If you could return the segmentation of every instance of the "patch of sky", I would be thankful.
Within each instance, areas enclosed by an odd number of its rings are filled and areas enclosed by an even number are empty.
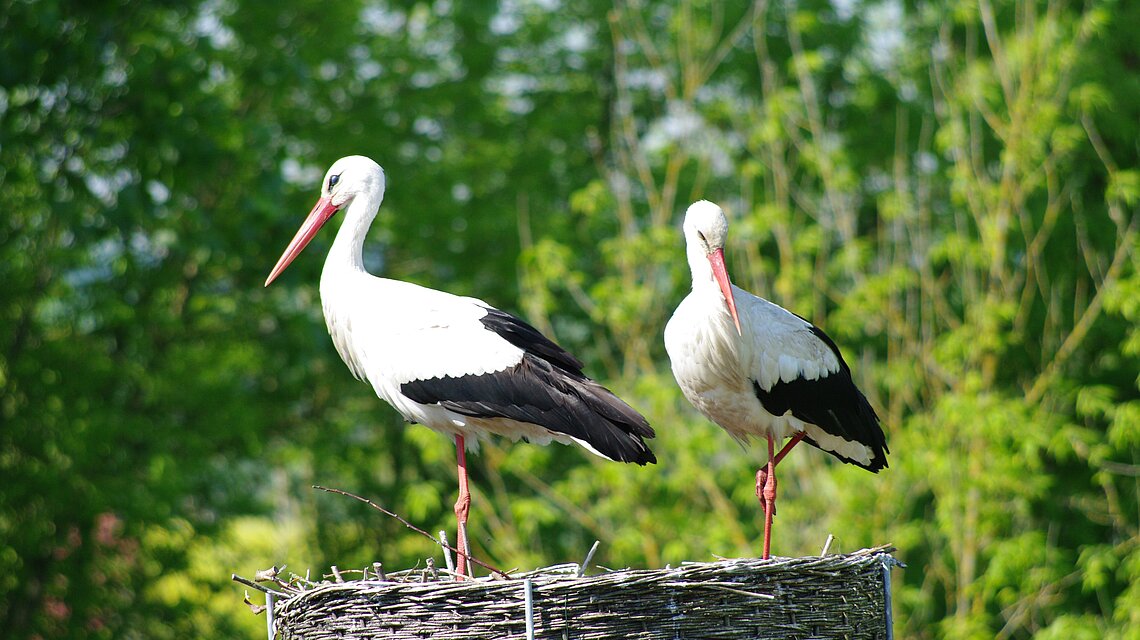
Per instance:
[[[520,8],[517,3],[511,0],[505,0],[499,4],[499,10],[491,19],[489,27],[492,34],[498,36],[504,36],[512,34],[518,31],[522,25],[522,18],[520,14]]]
[[[382,65],[371,57],[371,52],[367,46],[358,44],[349,48],[349,56],[353,62],[354,72],[357,79],[363,81],[368,81],[380,76],[384,70]]]
[[[683,149],[694,156],[706,160],[714,174],[718,176],[727,176],[733,171],[733,163],[729,150],[735,145],[739,145],[739,140],[734,141],[719,130],[709,124],[687,104],[679,101],[669,102],[665,115],[651,122],[642,140],[643,149],[651,155],[657,155],[675,146]]]
[[[408,21],[406,13],[385,4],[377,2],[366,5],[361,11],[359,21],[366,31],[374,35],[387,36],[395,36],[404,31]]]
[[[149,180],[146,185],[146,190],[152,201],[157,205],[163,205],[169,200],[170,194],[170,190],[166,185],[159,181],[155,180]]]
[[[295,158],[288,157],[282,161],[280,169],[282,178],[286,183],[297,186],[306,187],[310,187],[321,180],[324,172],[319,166],[312,164],[303,164]]]
[[[864,45],[867,49],[870,63],[879,70],[884,72],[896,69],[899,54],[905,41],[903,30],[903,8],[900,0],[887,0],[866,6],[865,13],[866,28]]]
[[[630,69],[625,76],[626,85],[632,89],[644,89],[649,91],[655,95],[663,95],[668,85],[669,79],[666,72],[660,69]]]
[[[100,174],[92,172],[87,173],[83,178],[88,191],[105,206],[115,206],[119,192],[133,181],[133,176],[130,170],[122,168],[110,174]]]
[[[534,76],[516,73],[509,73],[488,78],[485,84],[487,92],[501,96],[506,100],[506,107],[512,114],[523,115],[533,110],[534,102],[527,96],[539,88],[539,82]]]
[[[831,4],[838,19],[842,21],[848,21],[853,18],[858,8],[858,0],[831,0]]]
[[[938,161],[935,155],[927,151],[923,151],[915,154],[914,159],[915,168],[920,174],[927,175],[933,174],[938,169]]]
[[[424,116],[418,116],[413,123],[413,129],[417,134],[438,142],[443,136],[443,127],[437,120]]]
[[[334,80],[339,74],[339,68],[337,64],[329,59],[321,63],[318,68],[317,73],[318,76],[321,80],[328,81]]]
[[[232,48],[237,40],[233,31],[223,23],[223,17],[232,10],[225,0],[208,0],[201,5],[197,16],[193,20],[191,30],[194,35],[208,39],[212,48],[219,50]]]

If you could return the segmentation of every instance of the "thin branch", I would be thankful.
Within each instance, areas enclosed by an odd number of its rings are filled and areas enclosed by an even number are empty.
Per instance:
[[[1127,258],[1131,253],[1134,236],[1140,217],[1137,217],[1122,235],[1111,263],[1104,277],[1080,319],[1058,349],[1053,359],[1036,379],[1033,385],[1026,394],[1025,399],[1030,404],[1036,403],[1044,393],[1058,370],[1077,349],[1101,314],[1104,302],[1103,293],[1113,285],[1121,273]]]
[[[551,485],[524,469],[520,468],[512,471],[523,483],[553,503],[567,514],[580,526],[608,543],[612,542],[612,529],[604,525],[575,503],[554,490]],[[497,467],[505,456],[503,450],[494,444],[485,445],[486,450],[484,454],[492,467]]]
[[[412,524],[394,512],[390,511],[369,499],[351,493],[343,490],[316,485],[311,485],[314,489],[349,497],[364,503],[385,514],[397,520],[408,528],[422,535],[441,547],[450,550],[458,555],[458,550],[438,540],[430,534]],[[508,575],[500,570],[475,558],[470,558],[471,561],[503,579],[509,579]]]
[[[739,42],[748,32],[755,22],[759,12],[766,3],[761,0],[754,2],[729,35],[723,39],[715,51],[711,53],[705,61],[703,67],[700,71],[701,77],[700,84],[702,85],[709,79],[731,51],[736,47]]]

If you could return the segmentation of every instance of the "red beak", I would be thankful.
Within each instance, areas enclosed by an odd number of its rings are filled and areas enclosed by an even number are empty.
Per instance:
[[[280,274],[301,252],[325,223],[339,208],[327,197],[321,197],[314,206],[298,231],[278,261],[265,282],[267,288]]]
[[[730,282],[724,262],[723,249],[719,248],[708,254],[708,258],[712,267],[714,276],[724,296],[729,311],[739,335],[743,335]]]

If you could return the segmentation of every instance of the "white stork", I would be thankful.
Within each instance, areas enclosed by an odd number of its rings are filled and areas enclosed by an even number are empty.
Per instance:
[[[768,439],[768,464],[756,473],[756,491],[765,513],[763,558],[768,559],[776,494],[775,465],[802,439],[843,461],[876,472],[887,466],[885,438],[875,411],[852,381],[850,370],[832,339],[808,321],[775,304],[732,285],[726,271],[723,252],[728,229],[727,218],[717,204],[701,200],[688,207],[683,226],[693,283],[691,293],[683,300],[666,326],[664,338],[674,375],[686,398],[703,414],[745,445],[752,436]],[[775,443],[790,437],[790,441],[776,454]]]
[[[527,323],[484,302],[369,274],[363,266],[362,247],[366,233],[378,212],[385,190],[385,174],[380,166],[365,156],[348,156],[335,162],[324,177],[322,194],[266,280],[269,286],[336,212],[344,211],[344,220],[325,261],[320,286],[324,317],[337,351],[356,378],[369,382],[379,397],[390,403],[408,422],[417,422],[456,440],[460,497],[457,501],[459,576],[463,576],[467,557],[466,524],[470,501],[466,470],[466,449],[477,451],[479,441],[491,434],[538,443],[576,443],[594,453],[611,460],[644,464],[657,462],[644,440],[655,435],[645,418],[614,394],[582,373],[582,363]]]

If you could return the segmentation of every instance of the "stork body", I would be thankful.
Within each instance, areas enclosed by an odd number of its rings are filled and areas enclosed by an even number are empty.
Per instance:
[[[683,300],[665,328],[665,342],[675,377],[686,398],[701,412],[743,444],[756,437],[767,440],[769,452],[768,466],[757,471],[757,494],[765,510],[764,558],[768,558],[776,491],[775,466],[801,439],[845,462],[876,472],[886,466],[887,445],[876,413],[851,379],[851,372],[834,342],[821,330],[788,310],[730,284],[724,264],[723,249],[727,233],[727,220],[719,206],[700,200],[687,210],[684,226],[688,260],[693,278],[693,291]],[[792,440],[776,454],[775,445],[788,438]]]
[[[466,449],[477,450],[479,441],[493,434],[545,445],[552,441],[577,444],[607,459],[642,464],[657,462],[644,440],[655,435],[645,418],[604,387],[583,375],[581,362],[525,322],[476,298],[462,297],[400,281],[375,277],[364,269],[362,251],[364,236],[378,212],[385,188],[384,171],[373,161],[360,155],[338,159],[325,176],[322,195],[266,281],[267,287],[293,260],[327,220],[341,210],[346,216],[329,252],[322,273],[320,290],[325,320],[336,349],[354,376],[367,382],[408,421],[419,423],[456,440],[460,493],[455,509],[459,524],[459,572],[462,576],[468,551],[465,532],[469,496],[466,477]]]

